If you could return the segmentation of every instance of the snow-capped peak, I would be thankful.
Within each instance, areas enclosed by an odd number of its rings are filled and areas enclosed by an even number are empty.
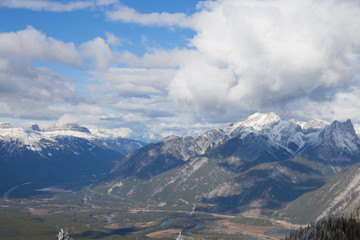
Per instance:
[[[264,114],[266,113],[256,113],[248,117],[243,123],[244,126],[247,127],[251,127],[255,130],[259,131],[263,129],[265,127],[277,123],[281,120],[279,116],[272,112],[270,113]]]
[[[129,128],[125,128],[109,129],[98,129],[92,128],[88,130],[90,130],[91,134],[100,138],[125,138],[129,136],[132,132]]]
[[[80,126],[76,124],[60,123],[44,130],[44,131],[48,132],[53,131],[75,131],[87,133],[91,133],[90,132],[87,128],[83,127]]]
[[[358,146],[360,143],[360,141],[354,130],[353,126],[350,120],[345,121],[347,122],[341,122],[335,121],[331,124],[325,127],[325,128],[318,132],[308,135],[309,141],[309,146],[315,146],[321,143],[327,142],[333,147],[348,151],[349,152],[358,150]]]
[[[131,133],[131,130],[126,128],[112,129],[91,129],[91,133],[88,128],[80,126],[76,124],[69,124],[63,123],[51,126],[51,127],[40,129],[39,125],[33,124],[22,127],[14,125],[10,123],[0,123],[0,141],[9,142],[16,142],[21,143],[22,146],[25,146],[29,149],[36,151],[40,151],[48,145],[51,144],[56,144],[58,138],[70,137],[71,138],[73,137],[85,139],[91,141],[98,139],[104,140],[108,139],[123,138],[127,136]]]
[[[255,113],[251,115],[247,118],[244,121],[233,124],[226,128],[226,130],[227,134],[231,134],[236,132],[240,129],[248,128],[249,129],[257,131],[260,131],[267,127],[268,127],[277,123],[281,120],[279,116],[272,112],[268,113]]]
[[[14,141],[27,146],[31,149],[34,150],[39,150],[38,143],[41,139],[41,135],[35,131],[31,130],[31,129],[26,131],[23,128],[15,126],[10,123],[1,123],[0,126],[0,140],[2,140],[8,142]]]
[[[300,126],[304,131],[311,130],[318,130],[322,129],[327,126],[331,124],[332,123],[323,120],[317,119],[311,120],[307,122],[295,120],[296,119],[294,119],[289,120],[289,121]]]
[[[356,134],[360,137],[360,124],[353,124],[354,129]]]

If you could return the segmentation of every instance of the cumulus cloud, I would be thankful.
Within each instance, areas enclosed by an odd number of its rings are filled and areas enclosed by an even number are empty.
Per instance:
[[[118,54],[117,58],[119,62],[125,62],[128,66],[133,67],[159,68],[171,68],[176,69],[190,60],[198,57],[199,53],[195,50],[184,48],[175,48],[170,50],[160,49],[152,49],[148,52],[147,52],[141,57],[137,57],[136,55],[126,51]]]
[[[104,69],[108,68],[111,64],[115,62],[115,56],[114,56],[112,51],[109,46],[102,37],[97,37],[97,38],[82,44],[80,47],[83,58],[84,57],[91,59],[96,67],[100,69]]]
[[[126,6],[118,5],[117,9],[106,12],[108,19],[115,21],[130,22],[148,26],[182,27],[193,29],[196,33],[194,38],[190,40],[188,48],[167,50],[153,49],[140,58],[128,52],[123,52],[119,57],[130,66],[161,67],[172,67],[177,69],[168,89],[170,99],[176,102],[180,110],[194,117],[197,121],[211,119],[210,121],[227,121],[257,111],[275,111],[285,115],[298,113],[304,104],[336,101],[337,93],[346,91],[357,83],[359,70],[360,29],[356,26],[360,19],[360,4],[356,1],[331,1],[299,0],[292,1],[280,0],[263,1],[245,0],[219,0],[217,1],[203,1],[198,4],[198,11],[191,16],[180,13],[140,13]]]
[[[25,30],[21,30],[16,32],[0,33],[0,56],[9,58],[25,60],[29,61],[38,60],[45,62],[53,62],[62,63],[75,66],[79,66],[82,64],[82,60],[78,51],[73,43],[66,43],[47,36],[33,27],[29,26]]]
[[[47,67],[37,67],[33,65],[34,61],[46,66],[53,64],[61,64],[73,67],[81,67],[83,64],[80,54],[73,43],[66,43],[48,36],[30,26],[24,30],[6,33],[0,33],[0,102],[2,102],[0,116],[27,119],[56,119],[62,115],[65,110],[63,107],[53,107],[56,105],[60,106],[66,104],[75,105],[84,100],[81,95],[76,92],[74,82],[69,78],[54,72]]]
[[[117,94],[115,96],[130,97],[151,98],[153,96],[167,96],[167,90],[169,82],[173,78],[175,71],[174,69],[158,69],[136,68],[122,68],[112,67],[102,71],[92,72],[99,85],[90,85],[88,86],[93,92]]]
[[[347,91],[341,91],[334,93],[333,98],[329,101],[325,100],[320,102],[321,101],[313,101],[305,98],[300,100],[301,108],[297,106],[293,106],[293,113],[297,116],[306,119],[310,116],[313,118],[318,118],[330,121],[336,120],[343,121],[350,119],[355,123],[360,123],[360,111],[359,113],[360,105],[360,89],[357,87],[352,87]]]
[[[354,84],[358,77],[360,40],[360,30],[357,26],[360,21],[360,5],[355,1],[327,1],[299,0],[294,1],[278,0],[267,1],[237,0],[221,0],[204,3],[198,13],[192,16],[192,28],[196,30],[196,35],[191,41],[191,45],[199,53],[181,65],[170,85],[170,97],[186,109],[191,109],[195,112],[201,111],[205,114],[210,114],[216,118],[221,113],[231,112],[236,109],[265,111],[283,107],[292,102],[305,98],[322,101],[320,96],[332,98],[331,93],[336,89],[345,89]]]
[[[28,64],[26,62],[16,61],[16,62],[0,57],[0,101],[2,105],[0,112],[1,116],[26,119],[45,119],[47,120],[56,119],[63,114],[57,109],[51,109],[51,105],[56,104],[62,104],[66,103],[75,105],[83,100],[80,95],[76,93],[74,84],[69,79],[55,73],[45,68],[38,68]]]
[[[96,7],[101,6],[106,6],[114,4],[119,2],[116,0],[99,0],[77,1],[71,1],[67,3],[57,2],[59,1],[41,0],[2,0],[0,3],[0,7],[17,8],[21,8],[28,9],[36,11],[44,11],[63,12],[67,12],[79,10]]]

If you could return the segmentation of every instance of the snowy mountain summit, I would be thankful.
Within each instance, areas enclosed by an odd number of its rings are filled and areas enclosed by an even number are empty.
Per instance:
[[[349,152],[360,151],[360,142],[359,137],[355,131],[353,124],[350,120],[343,122],[335,121],[332,123],[317,119],[308,122],[298,121],[293,119],[289,120],[282,120],[279,116],[274,113],[270,113],[266,114],[262,113],[255,113],[244,120],[231,125],[224,130],[230,138],[239,137],[244,140],[249,134],[263,135],[262,136],[266,137],[268,143],[276,147],[285,149],[286,151],[295,156],[299,155],[314,148],[320,147],[324,149],[326,148],[328,152],[344,151]]]
[[[248,129],[257,132],[259,132],[263,130],[272,128],[276,124],[288,125],[290,123],[297,125],[304,131],[312,131],[321,129],[331,124],[329,122],[322,120],[317,119],[308,121],[309,122],[300,121],[293,119],[287,121],[282,119],[276,114],[272,112],[268,113],[258,113],[258,112],[251,115],[244,120],[233,124],[226,128],[226,132],[230,135],[237,131],[241,129]]]
[[[67,124],[63,123],[59,124],[46,128],[42,129],[36,124],[32,125],[27,128],[16,126],[10,123],[0,123],[0,141],[5,142],[9,142],[16,143],[20,146],[25,146],[28,150],[39,151],[51,145],[57,145],[59,138],[77,138],[86,140],[91,142],[110,141],[114,142],[115,140],[126,139],[122,137],[126,134],[123,129],[116,129],[112,130],[106,129],[93,129],[89,130],[88,128],[80,126],[76,124]],[[141,143],[138,147],[142,147]]]
[[[66,126],[59,127],[55,126],[51,128],[42,130],[36,125],[32,125],[31,127],[27,129],[13,125],[9,123],[0,123],[0,141],[9,143],[13,143],[14,147],[21,147],[25,146],[27,149],[35,151],[41,151],[41,149],[52,144],[56,144],[56,137],[63,135],[69,136],[73,136],[85,138],[89,138],[89,133],[79,132],[73,129],[69,126],[65,127]]]

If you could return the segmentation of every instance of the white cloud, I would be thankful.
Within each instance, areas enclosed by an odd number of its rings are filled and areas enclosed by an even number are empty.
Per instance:
[[[179,132],[181,127],[185,128],[197,122],[218,122],[233,121],[241,118],[253,111],[275,111],[284,116],[308,118],[315,117],[323,117],[329,120],[338,119],[334,113],[331,118],[325,111],[332,103],[335,112],[348,116],[347,112],[353,112],[353,108],[340,107],[345,101],[340,101],[342,94],[346,94],[349,87],[357,85],[359,66],[360,30],[357,25],[360,20],[360,5],[355,1],[323,1],[303,0],[287,1],[283,0],[257,1],[220,0],[204,2],[198,5],[198,12],[191,16],[182,14],[156,13],[142,14],[133,9],[123,6],[112,12],[107,12],[107,17],[112,20],[136,23],[147,26],[188,27],[196,31],[195,37],[190,40],[189,48],[165,50],[159,49],[151,49],[140,58],[129,52],[124,52],[118,55],[118,61],[126,62],[130,66],[172,68],[173,77],[167,75],[167,85],[159,88],[161,81],[155,82],[149,87],[140,72],[132,72],[132,77],[113,72],[112,76],[126,76],[127,81],[116,84],[114,80],[107,81],[121,94],[136,93],[128,96],[156,95],[156,90],[161,89],[162,96],[169,94],[169,98],[161,97],[161,101],[175,101],[176,107],[173,118],[168,119],[167,126],[172,126],[179,118],[186,119],[187,125],[183,121],[173,128],[169,129],[164,126],[149,125],[152,131]],[[144,109],[133,103],[128,105],[126,101],[116,104],[120,108],[126,106],[135,107],[145,115]],[[130,115],[125,119],[137,119],[140,115]],[[101,74],[96,78],[109,79]]]
[[[37,11],[44,11],[63,12],[67,12],[97,7],[98,6],[106,6],[114,4],[119,2],[116,0],[105,0],[71,1],[67,3],[62,3],[57,1],[43,0],[2,0],[0,3],[0,7],[17,8],[23,8],[32,10]]]
[[[355,84],[358,77],[360,40],[360,29],[356,26],[360,19],[360,4],[356,1],[331,1],[297,0],[293,1],[279,0],[264,1],[242,0],[201,1],[198,5],[198,12],[190,16],[177,13],[149,13],[143,14],[125,6],[118,6],[117,10],[105,13],[110,20],[128,22],[149,26],[181,27],[190,28],[196,31],[195,37],[189,41],[189,49],[177,49],[167,50],[151,49],[141,59],[128,52],[121,53],[118,58],[131,66],[160,67],[171,67],[177,70],[168,88],[170,99],[176,102],[179,110],[193,116],[196,121],[207,119],[211,121],[225,121],[239,117],[254,111],[275,111],[284,113],[294,111],[291,107],[299,104],[306,99],[317,102],[330,101],[334,92],[342,91]]]
[[[64,111],[69,111],[68,107],[56,108],[50,107],[53,105],[75,105],[84,100],[82,95],[75,90],[76,86],[71,79],[54,72],[47,67],[54,64],[62,64],[77,68],[84,66],[80,54],[73,43],[65,43],[59,40],[49,37],[32,27],[28,27],[24,30],[0,34],[0,102],[3,102],[0,112],[0,116],[27,119],[56,119],[62,115]],[[34,61],[46,67],[37,67],[33,65]]]
[[[115,58],[112,51],[109,46],[102,37],[98,37],[97,38],[82,44],[80,47],[82,55],[83,56],[92,60],[96,67],[100,69],[104,69],[108,68],[111,64],[115,62]]]
[[[174,69],[158,69],[136,68],[120,68],[112,67],[103,71],[93,72],[93,74],[100,84],[96,86],[88,86],[95,91],[97,89],[101,91],[110,92],[114,92],[121,96],[128,96],[147,97],[155,95],[167,95],[167,90],[169,82],[173,78],[175,71]]]
[[[360,21],[360,5],[354,1],[324,1],[302,0],[289,1],[283,0],[261,1],[243,0],[220,0],[206,3],[197,13],[192,16],[192,24],[197,33],[191,42],[191,46],[195,48],[198,54],[182,64],[170,86],[170,96],[181,106],[188,111],[199,112],[216,118],[226,116],[233,117],[234,109],[266,111],[283,107],[292,102],[307,98],[320,101],[319,95],[327,96],[335,89],[343,89],[353,84],[358,75],[359,66],[360,30],[357,26]]]
[[[189,27],[191,23],[191,19],[183,13],[169,13],[165,12],[159,13],[155,12],[146,14],[140,13],[134,9],[120,4],[116,6],[115,10],[107,11],[106,14],[108,20],[113,21],[121,21],[127,23],[135,23],[147,26],[172,26]]]
[[[4,33],[0,33],[0,52],[1,56],[13,59],[27,60],[28,61],[39,60],[45,62],[54,62],[67,64],[75,66],[79,66],[82,65],[82,60],[74,44],[72,43],[66,43],[47,36],[41,32],[30,26],[29,26],[24,30],[14,32]]]
[[[297,106],[293,106],[292,112],[296,115],[305,119],[307,119],[310,115],[313,118],[317,118],[324,119],[330,121],[336,120],[343,121],[350,119],[355,123],[360,123],[360,111],[359,113],[360,105],[360,89],[357,87],[353,87],[347,91],[340,91],[334,94],[333,99],[326,101],[312,101],[308,99],[301,99],[301,107]]]
[[[107,41],[106,39],[107,44],[115,46],[117,46],[121,45],[122,40],[114,35],[114,34],[110,32],[106,32]]]
[[[46,120],[56,119],[61,116],[62,112],[48,107],[54,104],[62,104],[66,103],[75,105],[82,101],[83,101],[81,94],[76,93],[74,85],[70,79],[54,73],[48,69],[35,67],[25,62],[20,61],[16,61],[0,58],[0,102],[3,102],[0,112],[1,116],[26,119],[48,119]]]
[[[158,49],[149,49],[152,51],[147,52],[140,58],[131,53],[126,51],[118,55],[118,60],[122,62],[126,62],[130,67],[136,67],[159,68],[177,68],[192,59],[197,59],[199,54],[197,51],[192,50],[184,48],[182,49],[175,48],[170,50]]]

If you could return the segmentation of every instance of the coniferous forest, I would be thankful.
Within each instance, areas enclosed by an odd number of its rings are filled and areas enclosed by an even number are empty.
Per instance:
[[[360,239],[360,223],[353,218],[345,218],[341,217],[341,218],[330,217],[330,218],[322,220],[312,224],[305,228],[302,228],[292,233],[284,239],[289,240],[331,240],[335,239],[340,240],[355,240]]]

